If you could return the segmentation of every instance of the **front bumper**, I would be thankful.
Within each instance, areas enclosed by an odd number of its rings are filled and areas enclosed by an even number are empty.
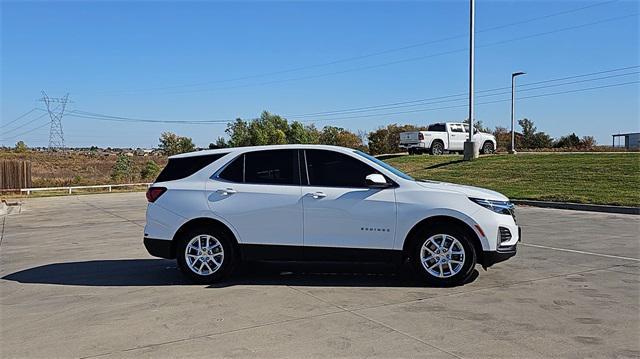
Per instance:
[[[152,238],[145,237],[143,241],[145,247],[150,255],[161,258],[172,259],[176,258],[175,249],[173,245],[173,241],[169,240],[156,239]]]
[[[518,226],[518,235],[516,243],[511,245],[505,246],[499,246],[496,251],[483,251],[482,262],[483,267],[487,268],[497,263],[505,261],[510,258],[516,255],[517,251],[517,242],[522,241],[522,234],[521,227]]]
[[[510,258],[516,255],[517,251],[517,244],[509,247],[500,249],[496,251],[484,251],[483,254],[482,263],[481,263],[483,267],[489,267],[497,263],[505,261]]]

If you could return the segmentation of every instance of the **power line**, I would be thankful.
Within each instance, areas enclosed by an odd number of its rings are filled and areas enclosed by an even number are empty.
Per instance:
[[[5,134],[12,132],[27,126],[28,125],[48,115],[49,114],[45,112],[39,116],[29,121],[10,130],[4,131],[2,132]],[[36,109],[39,110],[41,109]]]
[[[283,115],[285,117],[304,117],[323,116],[347,113],[356,112],[362,112],[385,109],[407,107],[445,102],[459,101],[467,99],[468,93],[455,94],[421,99],[397,102],[385,104],[360,107],[345,109],[301,114]],[[637,68],[639,69],[640,65],[632,66],[603,71],[594,72],[590,73],[552,79],[517,85],[518,88],[547,83],[579,78]],[[591,81],[639,73],[637,71],[624,74],[619,74],[592,79],[585,80],[566,83],[554,86],[566,85],[575,83]],[[484,93],[510,89],[510,87],[500,87],[476,91],[476,93]],[[481,95],[478,97],[486,97],[506,93],[504,92],[488,95]],[[447,100],[456,97],[461,97],[457,99]],[[443,101],[430,102],[434,100],[441,100]],[[535,89],[545,88],[543,87],[537,87]],[[519,90],[523,92],[528,90]]]
[[[34,107],[34,108],[19,116],[13,120],[7,123],[0,126],[1,127],[5,127],[23,118],[38,109]]]
[[[204,125],[227,124],[233,120],[214,120],[192,121],[161,120],[141,119],[118,116],[103,115],[84,111],[72,111],[67,115],[75,117],[103,121],[128,122],[161,123],[198,124]],[[327,119],[308,119],[297,120],[301,122],[334,121],[339,120],[380,116],[394,115],[429,111],[456,108],[466,107],[466,104],[432,108],[422,108],[411,110],[381,113],[375,113]],[[519,100],[524,99],[541,97],[579,92],[638,83],[638,81],[627,82],[598,86],[557,92],[519,97]],[[567,83],[544,86],[522,90],[521,91],[539,90],[545,88],[561,86],[582,82],[612,78],[618,76],[609,76],[601,78],[592,79]],[[479,105],[496,103],[510,101],[510,99],[501,99],[492,101],[480,102]],[[419,104],[420,106],[438,104],[447,101],[441,101],[439,102],[425,103]],[[301,118],[300,116],[283,116],[291,120],[295,120]],[[507,92],[502,93],[478,96],[484,97],[507,94]],[[449,101],[461,101],[467,99],[463,98]],[[381,110],[387,110],[392,108],[378,109]],[[634,72],[635,75],[640,72]]]
[[[16,138],[24,135],[35,131],[46,126],[50,126],[50,122],[47,122],[42,125],[32,129],[18,134],[10,137],[3,138],[3,141],[7,141],[5,140]]]
[[[379,116],[384,116],[431,111],[437,110],[468,107],[467,103],[462,105],[457,105],[434,108],[427,108],[403,111],[383,113],[359,115],[328,119],[304,120],[298,121],[301,122],[336,121],[341,120],[372,117]],[[529,96],[519,97],[518,100],[534,98],[551,96],[565,94],[588,91],[598,89],[623,86],[626,85],[640,83],[640,81],[631,81],[622,83],[598,86],[581,89],[570,90]],[[509,97],[508,99],[496,100],[476,103],[477,105],[481,105],[512,101]],[[295,120],[295,118],[288,118],[291,120]]]
[[[145,119],[128,117],[107,115],[91,112],[79,110],[73,110],[68,113],[67,116],[82,118],[102,120],[106,121],[121,122],[131,122],[154,123],[163,123],[186,124],[208,124],[222,122],[227,122],[230,120],[189,120],[185,121],[175,120],[163,120]]]
[[[460,35],[451,36],[433,40],[378,51],[341,59],[320,63],[258,74],[244,76],[228,79],[216,80],[187,84],[123,91],[127,93],[140,92],[145,92],[157,90],[168,90],[189,87],[193,87],[251,79],[283,74],[321,67],[324,67],[341,63],[350,62],[363,59],[433,44],[461,38],[466,38],[469,34],[458,34]],[[619,0],[612,0],[610,1],[605,1],[576,8],[557,12],[510,23],[494,26],[476,31],[476,33],[481,33],[493,31],[505,28],[528,23],[581,11],[599,6],[610,4]]]
[[[274,80],[257,83],[205,89],[195,89],[179,91],[162,92],[161,94],[182,94],[218,91],[275,84],[281,83],[319,78],[353,72],[368,70],[427,59],[446,55],[468,51],[468,47],[425,55],[366,66],[362,66],[343,70],[290,78],[286,79]],[[577,29],[609,22],[623,20],[631,17],[635,17],[639,14],[635,13],[627,15],[609,18],[597,21],[562,28],[509,39],[476,46],[476,48],[485,48],[528,39]]]

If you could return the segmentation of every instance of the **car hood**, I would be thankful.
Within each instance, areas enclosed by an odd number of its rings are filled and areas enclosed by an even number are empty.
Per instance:
[[[451,183],[434,181],[416,181],[417,185],[434,190],[450,191],[460,193],[468,197],[501,201],[507,201],[510,199],[498,192],[473,186],[461,185]]]

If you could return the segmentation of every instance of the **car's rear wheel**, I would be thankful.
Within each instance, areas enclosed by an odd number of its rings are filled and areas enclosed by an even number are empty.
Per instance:
[[[486,141],[483,145],[482,149],[482,153],[485,154],[490,154],[494,152],[494,146],[492,142],[490,141]]]
[[[235,257],[234,249],[231,241],[225,232],[204,228],[191,230],[186,232],[178,238],[177,259],[178,265],[182,272],[192,280],[198,283],[212,283],[220,280],[230,273],[234,263]]]
[[[431,284],[441,286],[462,285],[471,274],[476,264],[476,254],[472,243],[465,233],[456,229],[443,226],[432,228],[424,228],[416,232],[412,241],[414,245],[410,256],[418,276]]]
[[[440,141],[434,141],[431,146],[431,147],[430,151],[432,155],[442,155],[444,152],[444,144]]]

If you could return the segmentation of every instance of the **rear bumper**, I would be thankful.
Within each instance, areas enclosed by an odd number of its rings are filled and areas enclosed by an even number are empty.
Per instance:
[[[171,240],[167,240],[157,239],[145,237],[143,241],[145,247],[150,255],[161,258],[172,259],[176,258],[175,249]]]
[[[404,149],[415,148],[425,148],[425,144],[423,143],[406,143],[402,144],[399,144],[399,147]]]

